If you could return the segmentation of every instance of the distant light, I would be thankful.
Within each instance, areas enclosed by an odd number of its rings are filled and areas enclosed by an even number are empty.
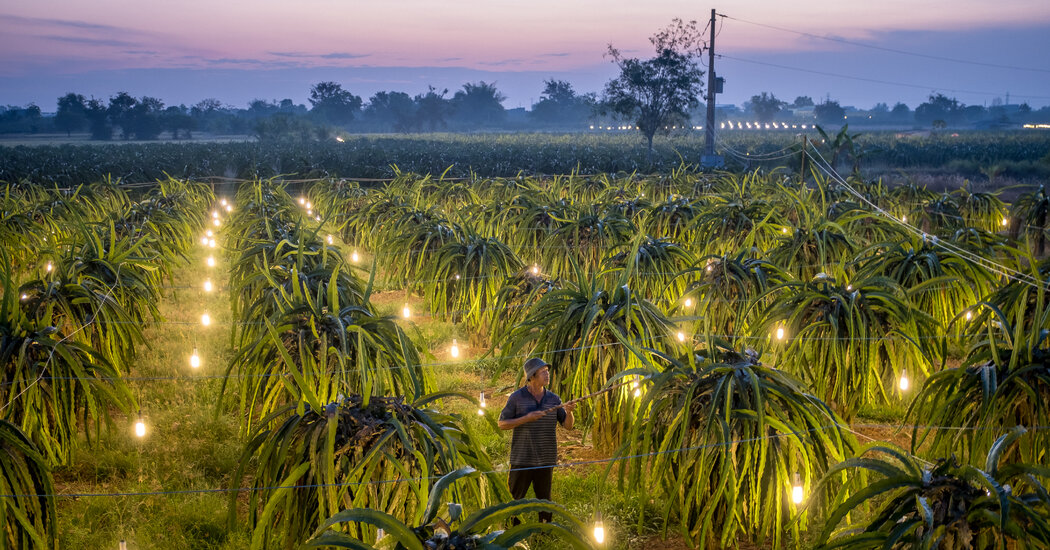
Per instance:
[[[203,284],[203,288],[205,292],[210,292],[213,290],[213,286],[211,281],[210,280],[205,280]]]
[[[692,299],[687,297],[684,301],[684,306],[687,308],[692,307]]]
[[[359,262],[359,255],[357,251],[358,250],[354,250],[351,255],[351,261],[355,263]]]
[[[305,205],[308,210],[311,210],[312,208],[312,203],[309,201],[307,201]]]
[[[142,416],[140,411],[137,419],[134,426],[135,435],[140,438],[144,437],[146,433],[146,427]]]
[[[906,371],[902,371],[899,381],[899,387],[901,391],[907,391],[910,386],[910,382]]]
[[[534,275],[538,275],[540,271],[539,272],[539,268],[537,264],[534,264],[531,270]]]
[[[775,336],[778,341],[782,341],[784,340],[786,335],[785,330],[783,327],[778,327],[775,332]]]
[[[795,484],[792,488],[791,499],[794,504],[799,504],[803,502],[804,498],[804,489],[800,483],[797,480]]]
[[[207,265],[210,267],[214,267],[216,264],[215,260],[213,256],[209,256],[206,261]]]
[[[201,238],[201,241],[202,245],[207,246],[209,241],[208,237],[205,236]]]
[[[208,313],[204,313],[201,317],[201,324],[206,327],[211,325],[211,319],[209,314]]]
[[[684,333],[685,332],[679,331],[677,333],[677,339],[681,342],[685,342],[686,338],[686,337]]]
[[[208,239],[208,245],[210,248],[214,248],[216,247],[216,243],[215,239],[211,238],[213,239]]]
[[[224,198],[220,200],[220,204],[223,206],[226,206],[227,204],[227,200]]]
[[[206,230],[206,236],[209,238],[213,237],[214,235],[213,231],[209,229],[210,230]]]
[[[212,218],[217,219],[219,218],[219,213],[217,210],[213,210],[212,213]]]
[[[972,312],[968,310],[968,311],[965,312],[965,319],[968,321],[972,319]]]
[[[190,358],[190,366],[195,369],[200,367],[201,361],[196,348],[194,348],[193,353]]]
[[[450,348],[450,354],[452,358],[458,358],[460,352],[457,340],[454,338],[452,344]]]
[[[343,143],[345,140],[341,136],[337,136],[336,139],[337,142]]]
[[[903,215],[901,219],[901,220],[903,223],[907,223],[907,216],[905,215]]]
[[[333,236],[329,234],[326,239],[327,240],[327,244],[332,245],[334,241],[333,240]]]
[[[1007,227],[1009,224],[1009,219],[1007,218],[1003,218],[1001,222],[1001,224],[1003,227]]]
[[[306,202],[305,198],[301,197],[299,199],[299,204],[301,205],[305,205],[306,203]]]
[[[408,319],[411,317],[411,311],[409,306],[407,302],[406,302],[402,310],[402,314],[403,318]]]
[[[53,271],[53,266],[52,262],[49,261],[45,266],[46,272],[50,272],[49,273]]]
[[[215,227],[219,227],[221,224],[220,220],[216,218],[217,219],[213,219],[213,224]]]

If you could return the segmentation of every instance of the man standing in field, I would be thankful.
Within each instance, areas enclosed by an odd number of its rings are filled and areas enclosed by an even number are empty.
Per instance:
[[[514,499],[524,498],[531,484],[538,499],[550,500],[553,469],[557,462],[556,422],[566,429],[571,429],[574,424],[573,410],[576,403],[570,403],[563,406],[560,397],[545,388],[550,382],[549,364],[539,358],[530,358],[523,365],[526,385],[511,395],[500,415],[498,425],[501,430],[513,430],[510,454],[509,488]],[[551,522],[551,513],[539,512],[540,522]]]

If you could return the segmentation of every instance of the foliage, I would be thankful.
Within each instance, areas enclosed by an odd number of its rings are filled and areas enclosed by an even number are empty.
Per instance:
[[[283,548],[295,548],[323,524],[324,519],[348,508],[367,508],[384,511],[405,522],[416,522],[426,517],[428,501],[432,501],[430,480],[467,465],[488,473],[494,470],[487,456],[477,446],[463,419],[420,408],[435,399],[449,396],[437,394],[407,405],[402,398],[349,396],[317,408],[308,407],[296,414],[294,404],[283,407],[261,423],[243,453],[234,481],[241,482],[249,464],[256,464],[248,505],[248,521],[253,530],[251,549],[262,549],[275,540]],[[451,497],[474,506],[508,498],[505,482],[491,472],[472,484],[457,485]],[[354,523],[345,527],[348,533],[358,538],[376,533]],[[230,494],[230,527],[237,521],[237,493]]]
[[[658,353],[646,360],[650,370],[624,373],[624,377],[648,376],[645,393],[637,406],[641,412],[627,434],[619,455],[626,458],[620,467],[620,482],[659,501],[665,532],[671,517],[678,517],[683,537],[702,547],[733,545],[739,536],[746,535],[749,540],[779,548],[791,541],[798,543],[811,517],[790,502],[789,495],[794,484],[809,488],[808,505],[818,509],[835,494],[829,485],[814,492],[815,484],[835,464],[851,454],[856,444],[827,405],[808,393],[800,382],[786,373],[763,365],[754,350],[733,350],[727,342],[716,340],[678,357]]]
[[[1017,463],[1000,465],[1002,450],[1023,433],[1024,428],[1018,428],[998,438],[988,450],[983,468],[955,463],[954,459],[940,459],[934,464],[923,462],[891,444],[875,443],[862,448],[857,456],[835,466],[822,481],[839,482],[841,472],[868,471],[874,479],[863,476],[846,476],[855,481],[842,489],[855,491],[847,500],[845,492],[840,495],[837,506],[828,517],[818,548],[1010,548],[1015,547],[1050,548],[1050,525],[1047,520],[1050,504],[1045,482],[1050,473],[1046,467]],[[849,524],[836,531],[843,519],[863,508],[878,506],[874,513],[851,515]]]
[[[583,526],[562,507],[552,502],[532,499],[495,504],[462,518],[462,506],[457,503],[447,503],[448,521],[438,516],[444,491],[456,481],[477,473],[473,468],[465,467],[440,477],[432,488],[429,502],[418,527],[413,527],[384,512],[365,508],[345,510],[328,519],[302,548],[322,548],[331,547],[365,549],[394,547],[409,550],[447,550],[477,548],[496,550],[522,547],[520,543],[532,535],[542,533],[580,550],[592,548],[583,534]],[[342,533],[326,530],[335,525],[347,522],[371,524],[384,531],[386,536],[377,540],[374,547]],[[511,518],[532,512],[546,512],[557,518],[557,523],[522,523],[507,530],[487,531]]]
[[[15,425],[5,420],[0,420],[0,493],[6,496],[0,499],[0,545],[4,548],[28,548],[57,549],[55,491],[51,472],[46,461],[26,435]]]

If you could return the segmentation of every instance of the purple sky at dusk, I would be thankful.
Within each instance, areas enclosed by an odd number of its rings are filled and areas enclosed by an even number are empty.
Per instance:
[[[366,99],[380,89],[418,94],[429,85],[454,91],[466,82],[493,81],[506,96],[505,107],[526,107],[537,100],[547,77],[571,81],[579,92],[599,91],[616,69],[603,55],[609,42],[630,56],[652,56],[647,38],[677,16],[705,23],[712,7],[731,17],[721,21],[715,50],[727,57],[716,61],[717,72],[728,81],[719,103],[739,103],[764,90],[790,102],[798,95],[832,99],[866,109],[877,102],[903,101],[913,108],[933,92],[942,92],[968,104],[990,104],[997,96],[1039,107],[1050,102],[1050,0],[881,1],[823,0],[799,3],[747,0],[721,6],[675,0],[625,1],[534,1],[530,3],[486,0],[355,2],[344,0],[307,0],[293,3],[259,0],[157,2],[39,0],[0,7],[0,104],[38,103],[44,111],[53,111],[57,97],[69,91],[106,98],[120,91],[157,97],[169,104],[192,104],[209,96],[243,108],[252,98],[306,100],[311,83],[332,79]],[[885,49],[984,63],[975,65],[890,52]],[[884,49],[867,48],[816,37],[831,37]],[[793,30],[813,36],[772,29],[755,23]]]

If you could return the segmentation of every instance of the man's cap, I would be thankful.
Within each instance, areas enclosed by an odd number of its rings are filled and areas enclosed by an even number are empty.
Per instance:
[[[540,358],[535,357],[529,359],[524,363],[523,368],[526,380],[530,379],[534,374],[542,368],[550,365]]]

